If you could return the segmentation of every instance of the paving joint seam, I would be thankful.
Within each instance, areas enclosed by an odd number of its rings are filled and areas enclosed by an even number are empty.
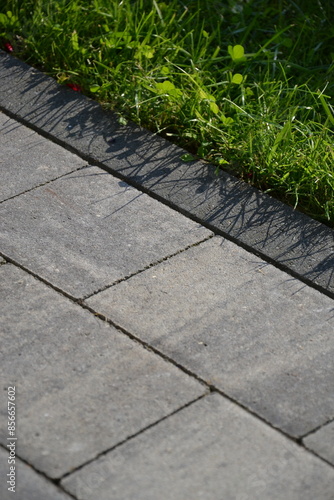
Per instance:
[[[61,484],[59,479],[54,479],[49,477],[45,472],[41,471],[38,469],[32,464],[27,460],[23,458],[18,454],[16,452],[15,456],[26,465],[30,468],[37,474],[42,477],[54,486],[62,493],[66,493],[67,495],[75,500],[78,500],[78,497],[73,495],[73,494],[65,490]],[[8,448],[7,448],[1,443],[0,442],[0,446],[4,451],[8,452]]]
[[[12,264],[26,272],[72,302],[79,306],[113,327],[119,332],[123,334],[146,350],[155,354],[161,359],[177,368],[187,375],[193,378],[207,389],[208,392],[203,394],[196,399],[170,414],[169,416],[187,406],[213,392],[217,393],[251,415],[258,420],[289,440],[293,442],[322,461],[334,468],[334,465],[315,453],[314,451],[307,448],[303,442],[304,436],[293,437],[279,428],[272,425],[272,423],[223,391],[206,381],[190,370],[176,362],[175,360],[136,336],[101,313],[97,312],[90,306],[84,302],[84,299],[78,299],[73,297],[34,273],[9,258],[4,256]],[[143,432],[153,425],[169,417],[165,416],[157,422],[152,424],[138,432],[139,433]],[[131,438],[130,437],[109,450],[113,449]],[[310,431],[310,433],[314,433],[317,429]],[[62,478],[71,473],[69,473],[61,477]],[[136,432],[132,437],[137,436]],[[108,453],[105,450],[102,454]],[[92,462],[95,458],[86,463]]]
[[[329,420],[321,424],[317,427],[313,429],[301,437],[300,439],[304,439],[320,430],[321,429],[329,424],[333,423],[334,422],[334,418],[330,418]]]
[[[207,237],[197,242],[190,244],[184,248],[180,249],[173,253],[149,264],[147,266],[117,280],[111,284],[106,285],[100,289],[79,299],[81,301],[86,300],[102,292],[132,278],[133,277],[139,275],[147,270],[157,266],[163,262],[167,261],[176,256],[192,248],[200,245],[217,236],[215,235],[216,234],[212,234]]]
[[[209,389],[210,393],[214,392],[225,398],[235,404],[240,408],[250,414],[255,418],[271,428],[273,430],[279,433],[286,438],[290,440],[308,452],[319,458],[334,468],[334,465],[316,454],[313,450],[309,450],[304,444],[302,440],[303,436],[294,437],[288,434],[268,421],[263,417],[212,384],[211,384],[200,377],[195,373],[175,361],[175,360],[144,341],[125,329],[103,314],[96,311],[85,303],[81,303],[82,307],[89,310],[93,314],[109,324],[127,336],[132,340],[136,341],[149,351],[153,352],[188,375],[194,378]]]
[[[29,269],[25,266],[0,251],[0,257],[6,260],[0,264],[0,265],[4,265],[8,262],[18,267],[43,283],[72,301],[81,305],[82,301],[86,300],[124,281],[126,281],[133,277],[170,259],[177,255],[182,253],[194,247],[198,246],[215,237],[214,233],[197,242],[193,243],[177,251],[151,263],[143,268],[138,270],[103,287],[85,296],[79,298],[75,297],[70,294]]]
[[[144,341],[121,326],[116,323],[111,319],[107,317],[103,314],[96,311],[90,306],[81,300],[77,303],[94,315],[115,328],[120,332],[125,335],[132,340],[138,343],[146,350],[154,353],[164,360],[166,362],[173,365],[179,369],[184,373],[189,376],[193,378],[198,382],[205,386],[210,392],[219,392],[215,387],[204,380],[195,373],[178,363],[172,358],[160,351],[156,348],[148,343]]]
[[[13,265],[14,265],[33,277],[75,304],[88,311],[96,317],[112,326],[118,331],[125,335],[133,341],[134,341],[146,350],[153,352],[166,362],[175,366],[183,372],[194,378],[211,391],[210,385],[195,374],[185,368],[181,365],[179,365],[172,359],[162,353],[149,344],[143,341],[120,326],[115,323],[109,318],[100,313],[97,312],[83,301],[86,299],[76,298],[46,280],[9,257],[5,256],[0,252],[1,255],[9,261]]]
[[[0,204],[4,203],[8,201],[19,197],[20,196],[30,192],[38,188],[40,188],[51,183],[60,179],[66,176],[82,170],[90,166],[86,164],[82,166],[77,168],[76,168],[70,172],[65,173],[60,175],[60,176],[54,178],[46,181],[40,184],[34,186],[14,195],[0,201]]]
[[[306,451],[310,453],[316,457],[321,460],[332,468],[334,468],[334,467],[333,463],[329,461],[325,458],[318,454],[317,453],[317,452],[310,448],[305,444],[301,442],[300,444],[297,440],[297,444],[303,447]]]
[[[191,220],[202,225],[217,235],[221,236],[277,268],[282,271],[304,283],[308,286],[333,299],[334,299],[334,292],[331,291],[320,285],[284,264],[239,239],[239,238],[228,233],[214,225],[209,223],[192,213],[160,195],[156,193],[151,189],[144,186],[133,179],[121,173],[117,170],[96,159],[96,158],[72,146],[65,141],[33,124],[21,117],[17,114],[5,108],[0,103],[0,111],[52,142],[62,147],[66,150],[76,155],[90,165],[98,167],[117,178],[125,182],[136,189],[186,217]]]
[[[57,481],[61,481],[67,477],[78,471],[102,457],[113,451],[119,447],[132,440],[144,433],[148,430],[156,426],[162,422],[202,399],[203,399],[211,393],[205,393],[185,404],[168,414],[156,421],[143,428],[119,442],[115,445],[99,453],[93,458],[80,465],[68,472],[64,474],[59,478],[57,478]]]
[[[7,260],[8,262],[9,263],[19,268],[25,272],[32,276],[36,279],[41,282],[68,299],[74,302],[75,303],[80,305],[80,300],[83,300],[74,297],[55,285],[49,282],[49,281],[35,273],[10,257],[0,251],[0,256]]]

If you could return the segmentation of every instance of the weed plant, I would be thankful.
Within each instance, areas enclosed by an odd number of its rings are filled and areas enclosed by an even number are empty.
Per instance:
[[[228,0],[224,1],[174,0],[163,2],[156,0],[2,0],[0,10],[0,38],[4,48],[56,78],[60,83],[69,84],[118,112],[122,121],[129,119],[177,143],[189,151],[184,160],[200,157],[221,167],[327,224],[334,226],[334,150],[333,141],[334,115],[331,103],[334,91],[334,3],[330,0]]]

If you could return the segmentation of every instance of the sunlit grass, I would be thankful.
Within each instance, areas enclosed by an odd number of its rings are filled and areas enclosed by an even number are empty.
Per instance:
[[[61,83],[79,84],[86,94],[98,99],[104,106],[115,109],[123,120],[130,119],[176,142],[187,149],[191,155],[208,160],[320,220],[334,226],[334,151],[333,140],[334,116],[331,101],[333,94],[334,26],[331,21],[334,17],[332,2],[323,0],[295,2],[288,0],[268,2],[264,0],[190,1],[173,0],[168,2],[139,0],[135,1],[86,0],[7,0],[0,6],[0,35],[3,47],[6,42],[13,46],[14,54],[55,77]]]

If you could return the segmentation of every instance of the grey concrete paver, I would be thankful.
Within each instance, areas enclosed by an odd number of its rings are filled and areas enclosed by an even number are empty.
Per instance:
[[[65,488],[82,500],[108,500],[112,499],[123,500],[183,500],[187,499],[200,500],[287,500],[333,500],[334,471],[331,467],[216,393],[206,397],[179,412],[66,478],[62,482]]]
[[[1,500],[69,500],[73,499],[68,494],[61,491],[58,487],[36,472],[30,467],[16,457],[15,460],[15,475],[16,479],[15,492],[7,490],[11,485],[7,483],[8,478],[4,479],[9,472],[8,456],[8,452],[1,448],[0,449],[0,467],[2,479],[0,486],[0,496]]]
[[[321,457],[325,459],[334,465],[334,421],[332,421],[315,432],[306,437],[303,441],[305,445],[316,453]]]
[[[3,384],[16,386],[16,403],[18,419],[18,454],[39,470],[44,472],[50,477],[59,477],[137,432],[205,393],[205,387],[174,366],[130,339],[123,334],[18,268],[9,264],[0,267],[0,280],[2,303],[0,324],[5,325],[1,332],[2,358],[0,373]],[[1,393],[0,416],[5,419],[7,408],[7,393],[3,389]],[[8,435],[4,425],[0,432],[1,443],[5,445]]]
[[[96,167],[88,167],[2,203],[0,210],[0,216],[3,220],[0,247],[4,254],[69,294],[78,298],[88,295],[112,283],[209,236],[211,232],[203,227]]]
[[[1,152],[0,165],[1,184],[0,193],[0,201],[7,199],[20,193],[84,166],[85,162],[80,158],[48,140],[0,112],[0,148]]]
[[[275,426],[294,436],[301,436],[334,417],[333,379],[334,349],[334,316],[332,300],[221,237],[215,237],[91,298],[86,301],[95,311],[102,313],[124,328],[251,409]]]

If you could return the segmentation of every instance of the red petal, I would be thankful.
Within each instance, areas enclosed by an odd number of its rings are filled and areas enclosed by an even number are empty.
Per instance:
[[[78,85],[73,83],[67,83],[66,85],[70,88],[75,91],[82,92],[82,88]]]
[[[4,43],[4,49],[6,52],[10,52],[9,53],[14,51],[13,47],[12,46],[9,42],[5,42],[7,43]]]

